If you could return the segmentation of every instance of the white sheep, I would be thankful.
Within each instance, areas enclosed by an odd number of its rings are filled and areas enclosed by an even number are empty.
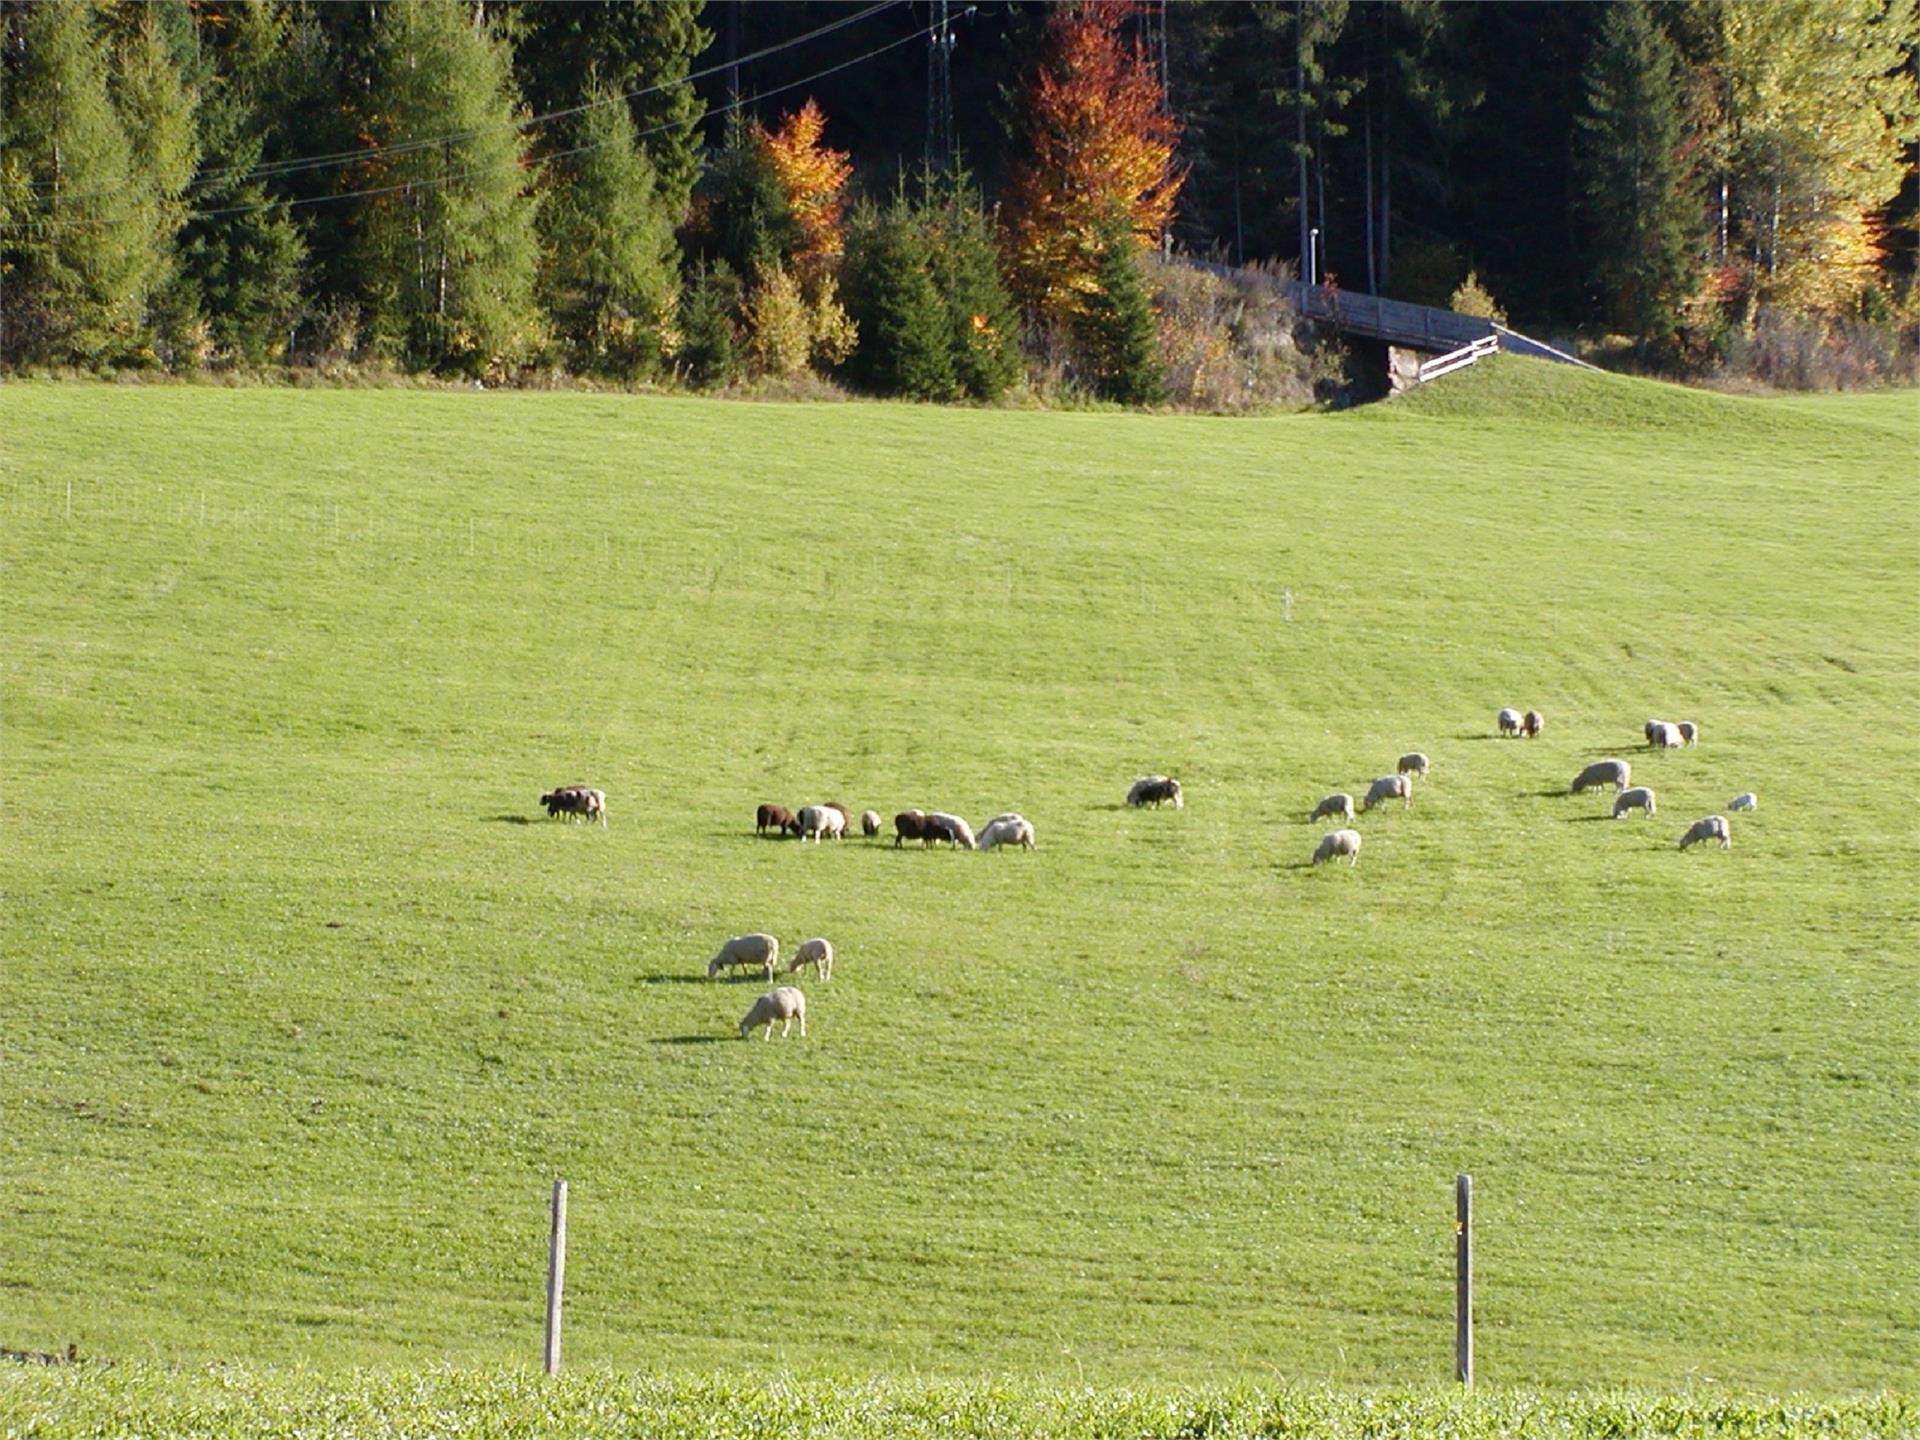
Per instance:
[[[1356,830],[1344,828],[1327,833],[1320,842],[1313,856],[1312,863],[1316,865],[1342,855],[1349,857],[1351,865],[1356,865],[1362,841],[1360,833]]]
[[[1744,792],[1733,799],[1729,804],[1729,809],[1736,811],[1754,811],[1757,807],[1757,795],[1753,792]]]
[[[1408,776],[1397,774],[1378,778],[1372,783],[1362,804],[1362,811],[1369,811],[1377,804],[1391,798],[1403,798],[1403,808],[1410,808],[1412,801],[1412,782]]]
[[[1697,744],[1699,732],[1697,723],[1690,721],[1678,721],[1676,726],[1684,743],[1688,745]]]
[[[1401,756],[1396,765],[1397,773],[1414,775],[1423,780],[1427,777],[1430,763],[1427,755],[1421,752],[1410,752]]]
[[[1033,825],[1018,814],[1009,814],[996,817],[985,825],[979,835],[979,850],[990,851],[1002,845],[1016,845],[1029,850],[1035,848],[1035,833]]]
[[[1520,735],[1523,723],[1523,718],[1520,712],[1511,708],[1502,708],[1497,714],[1497,723],[1501,735]]]
[[[962,817],[945,812],[930,812],[926,818],[948,828],[948,834],[935,838],[949,838],[960,848],[968,850],[977,849],[977,843],[971,827]]]
[[[847,818],[844,811],[832,806],[806,806],[801,809],[798,816],[803,841],[811,837],[817,844],[821,838],[841,838],[845,830]]]
[[[1308,818],[1310,822],[1329,816],[1337,816],[1351,822],[1354,818],[1354,798],[1345,792],[1338,792],[1324,798],[1315,808]]]
[[[816,937],[804,941],[798,946],[788,966],[788,974],[796,973],[808,965],[813,966],[819,978],[824,981],[831,981],[834,959],[833,946],[825,937]]]
[[[1583,769],[1571,784],[1570,793],[1580,793],[1589,788],[1595,788],[1611,783],[1617,791],[1624,791],[1630,782],[1631,770],[1629,763],[1616,757],[1594,762]]]
[[[1657,810],[1655,793],[1651,788],[1640,786],[1619,792],[1613,807],[1613,819],[1623,818],[1632,809],[1639,808],[1648,817],[1655,815]]]
[[[880,833],[882,821],[878,812],[869,809],[862,812],[860,820],[863,835],[868,838],[873,838]]]
[[[793,1021],[799,1020],[801,1038],[806,1037],[805,1000],[802,990],[789,986],[780,986],[764,994],[756,1000],[740,1023],[739,1029],[741,1038],[746,1039],[753,1028],[761,1024],[766,1024],[766,1039],[771,1041],[774,1022],[780,1022],[782,1039],[786,1038]]]
[[[709,963],[707,974],[710,979],[718,976],[722,970],[731,967],[760,967],[768,981],[772,980],[779,953],[779,942],[773,935],[759,932],[732,937],[726,941]]]
[[[1156,774],[1142,777],[1136,780],[1129,791],[1125,802],[1131,807],[1141,808],[1151,803],[1157,809],[1163,802],[1170,801],[1176,809],[1183,809],[1183,797],[1180,782],[1163,775]]]
[[[1720,816],[1709,816],[1696,821],[1681,838],[1678,846],[1683,850],[1695,843],[1703,842],[1709,839],[1718,839],[1720,848],[1730,848],[1730,827],[1727,820]]]
[[[1678,748],[1685,744],[1683,733],[1679,725],[1669,722],[1652,722],[1649,732],[1649,745],[1658,748]]]

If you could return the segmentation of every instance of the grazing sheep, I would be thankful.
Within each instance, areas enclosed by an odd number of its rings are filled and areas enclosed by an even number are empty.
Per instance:
[[[763,833],[770,828],[778,834],[790,833],[794,835],[801,834],[798,819],[786,807],[775,804],[763,804],[758,807],[756,818],[756,833]]]
[[[1745,792],[1731,800],[1728,808],[1735,811],[1751,811],[1757,809],[1757,795],[1753,792]]]
[[[1544,726],[1544,716],[1538,710],[1529,710],[1523,718],[1520,732],[1523,738],[1538,738]]]
[[[835,811],[840,815],[842,823],[840,833],[834,838],[840,838],[850,829],[851,817],[847,808],[837,802],[827,802],[824,808]]]
[[[799,813],[800,837],[803,841],[811,837],[817,844],[822,837],[839,839],[844,834],[847,818],[844,812],[835,806],[804,806]]]
[[[718,976],[722,970],[731,967],[756,967],[762,969],[767,980],[772,980],[779,953],[779,942],[772,934],[752,933],[733,937],[726,941],[709,963],[707,972],[710,979]]]
[[[1128,793],[1126,804],[1141,809],[1150,803],[1157,809],[1164,802],[1170,801],[1177,810],[1183,808],[1183,798],[1180,782],[1163,775],[1150,775],[1136,780]]]
[[[880,834],[881,818],[878,813],[869,809],[862,812],[861,819],[862,832],[865,837],[870,839]]]
[[[1497,714],[1497,724],[1501,735],[1519,735],[1523,724],[1523,718],[1519,711],[1510,708],[1502,708]]]
[[[1325,797],[1315,808],[1309,818],[1310,823],[1323,817],[1338,816],[1350,822],[1354,819],[1354,800],[1350,794],[1340,792]]]
[[[1650,722],[1648,730],[1648,744],[1656,748],[1678,748],[1685,743],[1681,729],[1678,725],[1668,722]]]
[[[1676,722],[1676,727],[1684,743],[1691,746],[1697,744],[1699,728],[1695,722],[1687,721]]]
[[[803,991],[791,986],[780,986],[758,997],[739,1025],[741,1039],[747,1039],[752,1029],[761,1024],[766,1024],[766,1039],[771,1041],[774,1023],[780,1022],[782,1039],[787,1038],[792,1022],[797,1019],[800,1024],[800,1036],[806,1038],[805,1001]]]
[[[1617,791],[1624,791],[1629,784],[1631,772],[1628,762],[1618,759],[1606,759],[1590,764],[1582,770],[1572,783],[1570,793],[1578,794],[1589,788],[1597,788],[1610,782]]]
[[[1624,817],[1631,809],[1640,808],[1644,815],[1650,817],[1656,814],[1656,799],[1654,791],[1648,787],[1638,786],[1618,793],[1613,808],[1613,818],[1618,819]]]
[[[962,817],[944,812],[932,812],[925,817],[925,840],[929,844],[936,840],[944,840],[960,849],[973,850],[977,848],[975,836],[969,824]]]
[[[831,943],[822,936],[801,942],[788,966],[788,974],[796,973],[809,964],[814,967],[819,978],[824,981],[831,981],[835,955]]]
[[[1002,845],[1017,845],[1029,850],[1035,849],[1035,831],[1030,822],[1015,813],[996,817],[980,831],[978,848],[984,851],[991,851]]]
[[[908,839],[920,840],[925,845],[929,842],[926,835],[925,812],[916,809],[898,813],[895,818],[896,838],[896,848],[900,848],[903,842]]]
[[[540,803],[547,808],[550,820],[562,812],[588,823],[597,816],[603,825],[607,824],[605,798],[603,791],[583,785],[571,785],[558,788],[541,796]]]
[[[1342,855],[1349,857],[1350,865],[1356,865],[1362,841],[1360,833],[1355,830],[1343,828],[1326,834],[1318,845],[1311,861],[1315,865]]]
[[[1379,777],[1371,785],[1361,807],[1363,811],[1369,811],[1377,804],[1391,798],[1403,798],[1403,808],[1411,808],[1412,782],[1406,775],[1396,775]]]
[[[1427,777],[1430,763],[1428,756],[1421,752],[1410,752],[1400,757],[1396,767],[1398,773],[1405,775],[1415,775],[1423,780]]]
[[[1679,841],[1679,847],[1683,850],[1695,843],[1717,838],[1721,849],[1730,848],[1730,827],[1727,820],[1720,816],[1709,816],[1696,821]]]

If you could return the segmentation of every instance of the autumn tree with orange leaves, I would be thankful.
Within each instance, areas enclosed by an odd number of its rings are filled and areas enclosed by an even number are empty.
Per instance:
[[[758,141],[777,176],[800,235],[792,257],[795,269],[808,281],[837,264],[844,247],[842,223],[846,204],[845,187],[853,172],[847,153],[822,144],[827,118],[811,97],[799,111],[789,114],[775,131],[758,131]]]
[[[1157,245],[1171,221],[1185,171],[1174,162],[1179,126],[1166,109],[1164,92],[1143,45],[1122,35],[1138,7],[1134,0],[1081,0],[1050,12],[1037,65],[1022,86],[1014,166],[1006,209],[1004,241],[1010,276],[1017,294],[1044,322],[1069,321],[1083,308],[1083,299],[1098,289],[1102,226],[1119,217],[1141,248]]]

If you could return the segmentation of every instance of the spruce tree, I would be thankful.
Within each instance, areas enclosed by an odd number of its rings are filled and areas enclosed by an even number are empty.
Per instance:
[[[726,384],[738,377],[741,369],[741,332],[735,316],[742,302],[742,287],[739,278],[725,262],[702,262],[695,267],[681,293],[679,311],[681,343],[677,358],[684,374],[694,385],[707,386]]]
[[[374,347],[412,365],[474,373],[524,357],[539,338],[534,292],[538,253],[534,200],[524,187],[523,146],[506,46],[474,23],[466,6],[427,0],[390,0],[376,15],[365,120],[379,147],[355,176],[358,188],[381,191],[360,202],[359,273]]]
[[[245,365],[266,365],[281,358],[301,309],[306,246],[286,204],[253,171],[262,163],[278,100],[289,81],[286,60],[290,22],[284,4],[268,1],[207,7],[202,36],[206,54],[198,113],[203,166],[194,199],[197,215],[189,218],[181,235],[181,272],[221,354]]]
[[[928,239],[903,200],[898,200],[884,212],[866,207],[850,226],[842,273],[846,308],[857,326],[858,340],[848,363],[849,374],[859,384],[879,394],[931,400],[952,399],[957,388],[952,352],[952,321],[928,270]]]
[[[1700,202],[1694,194],[1681,150],[1689,137],[1679,54],[1645,0],[1620,0],[1608,6],[1585,75],[1585,107],[1577,119],[1579,164],[1584,183],[1592,258],[1590,270],[1612,321],[1634,337],[1644,357],[1670,360],[1677,352],[1685,302],[1698,285],[1704,262]]]
[[[971,399],[986,401],[999,397],[1019,379],[1023,370],[1018,309],[1003,279],[995,239],[968,177],[962,172],[942,185],[928,185],[922,226],[927,238],[930,277],[947,310],[954,378],[960,390]]]
[[[1095,232],[1094,288],[1086,295],[1073,323],[1074,354],[1096,395],[1128,405],[1156,404],[1166,399],[1166,371],[1160,348],[1158,322],[1140,267],[1140,249],[1125,215],[1112,213],[1100,222]]]
[[[141,359],[157,356],[163,363],[195,365],[203,358],[203,330],[191,285],[180,283],[179,232],[187,210],[183,198],[201,159],[196,120],[198,52],[193,16],[184,0],[162,0],[113,13],[125,26],[119,39],[114,97],[129,140],[133,170],[127,203],[149,232],[150,278]]]
[[[701,256],[724,263],[738,275],[750,275],[789,265],[803,237],[774,162],[754,131],[736,113],[729,121],[725,143],[708,172],[693,247]]]
[[[689,77],[694,61],[714,38],[699,22],[706,0],[603,0],[599,3],[554,3],[550,0],[515,0],[504,6],[504,27],[515,42],[515,65],[525,99],[538,114],[558,111],[578,104],[582,76],[593,75],[610,91],[630,97],[625,101],[638,144],[651,161],[659,203],[676,223],[684,214],[701,166],[700,126],[706,107]]]
[[[659,197],[653,168],[644,150],[637,148],[627,105],[611,87],[596,83],[584,95],[585,110],[569,125],[567,150],[549,170],[554,187],[541,212],[546,256],[543,287],[556,329],[576,369],[632,376],[653,370],[661,360],[661,334],[673,296],[677,258],[670,219]]]
[[[89,4],[47,4],[7,9],[8,44],[17,62],[0,115],[0,164],[10,221],[0,258],[6,282],[0,289],[0,359],[10,366],[38,362],[96,365],[131,357],[140,347],[147,298],[164,264],[156,250],[155,205],[110,95],[106,45]]]

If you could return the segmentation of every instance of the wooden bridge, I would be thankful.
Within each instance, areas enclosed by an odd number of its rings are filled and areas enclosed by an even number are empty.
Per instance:
[[[1279,278],[1260,271],[1192,260],[1178,262],[1238,282],[1281,290],[1302,316],[1323,323],[1345,335],[1384,343],[1389,346],[1436,354],[1457,364],[1430,362],[1419,367],[1424,381],[1499,350],[1592,368],[1577,358],[1484,317]]]

